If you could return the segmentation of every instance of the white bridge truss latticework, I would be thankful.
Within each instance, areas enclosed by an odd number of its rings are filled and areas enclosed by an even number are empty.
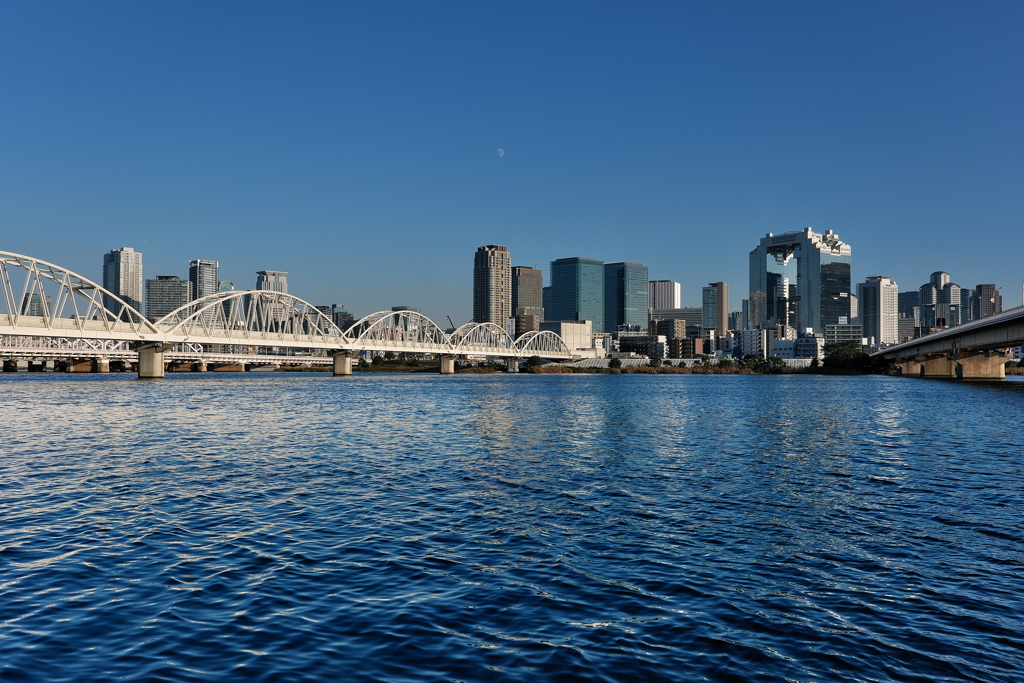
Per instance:
[[[520,358],[534,355],[554,359],[570,359],[571,353],[559,336],[551,332],[530,332],[515,340],[500,326],[492,323],[468,323],[448,334],[426,316],[414,311],[379,311],[363,318],[344,331],[316,307],[292,295],[266,290],[224,292],[197,299],[156,321],[150,321],[120,297],[97,284],[60,266],[9,252],[0,252],[0,284],[3,290],[0,305],[0,350],[14,348],[65,351],[71,356],[133,353],[137,345],[163,344],[169,353],[206,355],[211,352],[265,354],[272,348],[284,355],[325,356],[362,351]]]
[[[144,340],[160,333],[157,328],[125,301],[93,282],[57,265],[9,252],[0,252],[0,285],[3,291],[0,303],[0,335],[12,335],[46,337],[74,337],[101,340],[110,339]]]
[[[517,355],[514,340],[505,329],[494,323],[476,323],[470,322],[456,329],[451,335],[451,342],[457,353],[468,354],[476,353],[481,350],[500,348],[508,349],[511,355]]]
[[[552,331],[530,331],[519,337],[515,343],[520,352],[519,356],[538,356],[546,358],[557,358],[561,357],[570,358],[572,354],[560,336]]]
[[[349,329],[349,334],[353,339],[353,345],[356,349],[416,353],[451,353],[451,345],[448,336],[433,321],[419,313],[411,311],[383,311],[368,315],[355,323]]]
[[[167,342],[181,342],[186,341],[239,346],[281,346],[328,350],[341,348],[351,343],[345,334],[322,312],[306,302],[289,294],[266,290],[219,292],[194,301],[170,313],[154,323],[164,334]]]

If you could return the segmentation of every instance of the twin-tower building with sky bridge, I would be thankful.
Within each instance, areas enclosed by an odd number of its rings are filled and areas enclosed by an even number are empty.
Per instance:
[[[748,306],[749,328],[764,329],[783,326],[803,333],[809,330],[821,334],[827,325],[847,325],[851,318],[851,249],[832,229],[820,234],[808,227],[801,231],[766,235],[749,255],[749,295]]]

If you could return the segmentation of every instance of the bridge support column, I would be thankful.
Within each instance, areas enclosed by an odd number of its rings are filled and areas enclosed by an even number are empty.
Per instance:
[[[87,373],[92,371],[93,363],[91,359],[69,359],[66,364],[66,372],[73,373],[81,373],[85,372]]]
[[[944,356],[940,356],[926,359],[920,362],[922,369],[921,376],[925,377],[948,378],[955,378],[957,375],[955,362],[951,358]]]
[[[439,355],[440,367],[439,374],[445,375],[455,374],[455,363],[456,357],[449,355]]]
[[[207,372],[207,363],[203,361],[199,361],[193,364],[193,371],[198,372]]]
[[[92,372],[97,373],[101,373],[105,374],[110,372],[110,367],[109,360],[105,358],[95,358],[93,364],[93,368]]]
[[[920,377],[923,373],[923,367],[921,363],[913,359],[908,359],[900,362],[899,364],[902,376],[909,377]]]
[[[1005,380],[1005,363],[1012,358],[1012,354],[997,350],[993,351],[963,352],[954,355],[953,359],[958,363],[957,376],[962,379],[973,380]]]
[[[18,372],[18,361],[14,360],[3,360],[3,372]]]
[[[28,372],[46,372],[47,369],[45,361],[40,361],[30,360],[28,363]]]
[[[245,372],[247,367],[243,364],[234,364],[226,363],[224,364],[214,365],[211,371],[218,372]]]
[[[507,368],[507,372],[511,373],[515,373],[519,372],[519,358],[507,358],[506,361]]]
[[[333,355],[333,376],[352,376],[352,356],[351,352],[345,351]]]
[[[136,348],[139,355],[138,372],[139,379],[153,379],[164,378],[165,372],[164,353],[172,348],[172,345],[159,342],[139,344]]]

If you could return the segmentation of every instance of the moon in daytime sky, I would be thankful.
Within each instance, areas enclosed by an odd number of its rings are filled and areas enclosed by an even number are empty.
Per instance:
[[[498,148],[497,150],[497,154],[499,157],[499,158],[504,156],[504,151],[502,148]]]

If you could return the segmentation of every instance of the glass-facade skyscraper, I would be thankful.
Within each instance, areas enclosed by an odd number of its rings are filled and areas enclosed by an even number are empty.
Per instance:
[[[543,275],[541,270],[527,267],[520,266],[512,268],[512,311],[514,315],[519,315],[518,310],[527,311],[526,315],[543,315]]]
[[[718,335],[723,335],[729,330],[728,291],[728,283],[720,282],[711,283],[707,286],[702,288],[702,326],[706,329],[715,329]]]
[[[545,319],[549,321],[591,321],[593,332],[606,332],[604,316],[604,262],[595,259],[572,257],[553,260],[550,265],[550,288],[544,288],[548,293],[548,298],[545,302]]]
[[[768,234],[750,254],[749,283],[749,323],[752,328],[771,328],[783,324],[801,334],[809,329],[816,333],[824,332],[824,325],[848,324],[850,315],[851,271],[851,248],[830,230],[820,234],[807,227],[802,231],[789,232],[778,235]]]
[[[646,330],[648,325],[649,309],[648,269],[644,264],[625,262],[614,262],[604,264],[604,331],[611,332],[622,326],[638,326]]]

